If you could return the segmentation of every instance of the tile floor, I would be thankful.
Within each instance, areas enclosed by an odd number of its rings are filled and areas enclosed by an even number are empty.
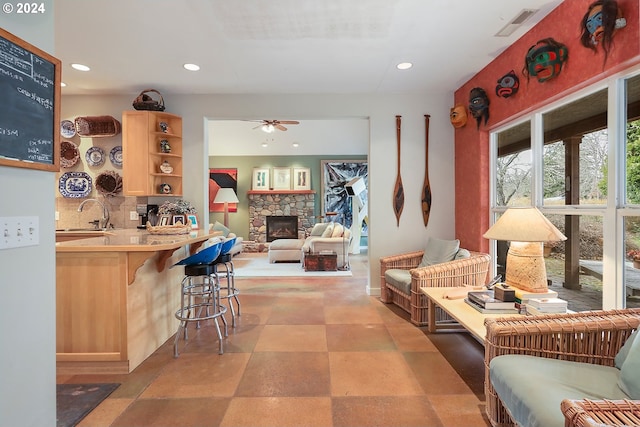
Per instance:
[[[80,427],[117,426],[253,426],[489,426],[484,410],[483,377],[483,347],[466,333],[447,333],[429,334],[426,329],[413,327],[405,313],[366,294],[366,253],[351,258],[353,277],[273,278],[237,278],[236,283],[241,292],[242,315],[225,341],[225,354],[219,355],[213,324],[206,324],[199,330],[191,329],[188,342],[180,341],[180,358],[173,358],[172,339],[168,341],[129,375],[94,375],[58,376],[58,383],[118,382],[122,385],[80,423]]]

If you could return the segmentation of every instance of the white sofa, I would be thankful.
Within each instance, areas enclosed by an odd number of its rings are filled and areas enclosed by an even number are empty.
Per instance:
[[[310,252],[331,251],[337,253],[337,264],[338,270],[348,264],[348,253],[352,236],[350,230],[339,223],[328,222],[330,223],[319,223],[315,224],[311,232],[310,236],[306,238],[302,246],[302,255],[304,261],[304,256]]]

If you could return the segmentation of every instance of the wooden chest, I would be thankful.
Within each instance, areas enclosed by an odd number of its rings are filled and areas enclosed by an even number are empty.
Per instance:
[[[337,254],[334,252],[311,252],[304,255],[304,265],[305,271],[337,271]]]

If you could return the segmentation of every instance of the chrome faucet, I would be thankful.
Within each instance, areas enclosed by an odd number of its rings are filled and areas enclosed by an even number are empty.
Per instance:
[[[77,210],[78,212],[82,212],[84,206],[87,202],[92,201],[97,203],[102,206],[103,210],[103,217],[99,220],[92,222],[97,228],[101,228],[105,229],[109,226],[109,222],[110,218],[109,212],[105,204],[97,199],[91,198],[83,201],[79,206]]]

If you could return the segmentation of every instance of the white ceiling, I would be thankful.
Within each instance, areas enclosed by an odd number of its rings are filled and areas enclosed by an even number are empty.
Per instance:
[[[63,61],[63,95],[127,94],[133,97],[146,88],[155,88],[165,95],[178,94],[333,94],[450,93],[463,84],[558,5],[561,0],[280,0],[55,0],[55,56]],[[315,154],[325,154],[326,141],[302,135],[313,123],[301,120],[301,124],[270,135],[251,129],[254,123],[236,122],[212,131],[212,135],[230,132],[229,127],[236,127],[238,132],[247,132],[247,139],[236,136],[223,142],[234,151],[226,155],[259,154],[258,142],[273,140],[288,150],[294,140],[313,141],[304,148],[315,147]],[[493,36],[524,9],[540,9],[508,38]],[[90,73],[71,69],[70,63],[81,63],[91,67]],[[193,73],[182,68],[183,63],[197,63],[202,69]],[[415,64],[410,70],[396,70],[397,63],[405,61]],[[297,120],[297,117],[259,117],[266,119]],[[361,120],[354,120],[354,129],[362,126]],[[324,129],[337,124],[326,123]]]
[[[167,94],[187,94],[382,93],[403,93],[452,91],[463,84],[561,2],[557,0],[455,0],[194,0],[55,0],[55,55],[63,61],[63,94],[134,94],[149,86]],[[509,38],[493,37],[498,31],[522,10],[527,8],[540,10]],[[89,73],[72,70],[69,65],[75,61],[92,67]],[[403,60],[414,63],[412,70],[400,71],[394,67]],[[199,63],[201,72],[184,71],[182,64]]]

